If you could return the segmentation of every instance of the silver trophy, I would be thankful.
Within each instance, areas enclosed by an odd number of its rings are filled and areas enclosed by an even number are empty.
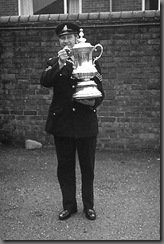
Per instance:
[[[72,50],[74,55],[74,69],[72,75],[74,77],[80,79],[76,86],[76,90],[74,94],[73,93],[73,98],[78,99],[88,99],[92,98],[101,97],[102,96],[101,92],[97,89],[97,84],[92,80],[90,79],[95,76],[98,71],[95,67],[95,61],[99,59],[101,56],[103,52],[103,48],[101,44],[97,44],[93,46],[89,43],[87,43],[85,38],[83,38],[84,35],[82,27],[79,34],[80,38],[78,39],[78,43],[74,45]],[[93,51],[95,51],[97,47],[101,47],[100,55],[93,60],[92,55]]]

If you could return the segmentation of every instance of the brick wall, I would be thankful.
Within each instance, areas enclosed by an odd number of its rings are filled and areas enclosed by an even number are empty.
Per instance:
[[[11,16],[13,15],[14,16],[18,14],[18,0],[0,0],[0,16],[7,16],[5,15]]]
[[[82,3],[82,11],[83,13],[98,12],[105,12],[110,11],[110,0],[100,0],[102,1],[97,0],[93,1],[94,0],[83,0]],[[113,12],[124,11],[135,11],[142,10],[142,0],[112,0],[112,10]]]
[[[112,1],[112,11],[135,11],[142,10],[142,0],[116,0]]]
[[[93,0],[95,1],[89,0],[83,0],[82,3],[82,11],[83,13],[98,12],[104,12],[102,11],[106,12],[110,11],[110,1],[108,0]]]
[[[52,136],[48,135],[44,132],[44,128],[47,115],[47,111],[52,98],[52,90],[44,88],[40,86],[40,77],[41,73],[45,67],[47,59],[52,56],[56,55],[59,48],[57,38],[54,32],[54,28],[63,21],[73,21],[79,24],[83,27],[87,41],[93,44],[101,43],[104,48],[103,54],[99,61],[103,75],[103,81],[106,97],[98,111],[99,127],[100,132],[98,138],[98,148],[103,149],[115,150],[122,149],[132,150],[145,149],[159,149],[160,145],[160,11],[139,12],[95,13],[91,14],[53,15],[27,16],[15,17],[17,16],[5,17],[0,18],[0,34],[1,70],[2,70],[0,82],[0,137],[1,141],[14,142],[20,142],[24,144],[24,139],[32,139],[40,141],[45,145],[53,143]]]

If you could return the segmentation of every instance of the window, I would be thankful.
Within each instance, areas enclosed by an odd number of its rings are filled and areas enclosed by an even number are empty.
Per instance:
[[[66,13],[64,14],[71,13],[82,13],[82,0],[40,0],[18,0],[18,3],[19,15],[24,15],[49,14],[55,14]]]
[[[82,7],[81,0],[64,0],[64,11],[65,15],[67,13],[82,13]]]
[[[147,10],[160,10],[160,0],[142,0],[142,11]]]
[[[100,0],[45,0],[18,0],[19,11],[19,15],[30,15],[51,14],[68,14],[77,13],[100,12],[104,12],[108,11],[112,12],[123,11],[140,11],[141,9],[141,2],[142,4],[142,11],[149,10],[160,10],[160,0],[106,0],[102,0],[100,4]],[[99,8],[96,6],[99,5]]]

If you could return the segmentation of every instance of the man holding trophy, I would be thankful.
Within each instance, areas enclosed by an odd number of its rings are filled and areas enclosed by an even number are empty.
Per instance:
[[[82,189],[82,195],[83,209],[86,217],[90,220],[96,220],[96,213],[94,209],[94,192],[93,188],[96,142],[98,131],[98,123],[96,109],[104,99],[104,93],[102,85],[102,77],[100,67],[96,58],[93,62],[92,53],[96,46],[101,46],[101,55],[102,53],[102,47],[99,43],[94,47],[83,38],[83,30],[77,25],[69,22],[60,24],[56,29],[56,33],[59,39],[59,43],[61,48],[58,52],[58,56],[49,59],[47,63],[47,67],[42,73],[40,81],[41,85],[48,88],[53,87],[53,95],[52,102],[49,109],[45,130],[54,136],[57,158],[58,159],[57,174],[62,194],[63,209],[59,214],[59,219],[62,220],[68,219],[71,215],[77,212],[76,189],[76,175],[75,171],[76,167],[76,150],[78,157],[81,171]]]

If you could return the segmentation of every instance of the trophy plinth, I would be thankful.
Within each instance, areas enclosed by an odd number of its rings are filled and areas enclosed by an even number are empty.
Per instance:
[[[73,98],[78,99],[92,99],[97,97],[101,97],[102,96],[101,92],[97,89],[97,86],[94,81],[88,80],[80,82],[79,82],[76,87],[76,92],[73,94]]]
[[[86,39],[84,38],[83,29],[80,29],[80,35],[79,33],[80,38],[78,39],[78,43],[74,45],[73,49],[74,57],[74,69],[72,75],[74,77],[80,79],[76,86],[76,90],[74,94],[73,93],[73,98],[78,99],[88,99],[92,98],[101,97],[102,96],[101,92],[97,89],[97,84],[92,80],[90,79],[95,76],[98,71],[95,67],[95,61],[99,59],[101,57],[103,50],[103,48],[101,44],[96,44],[98,45],[93,46],[89,43],[85,43]],[[94,61],[92,61],[92,53],[97,47],[101,47],[101,52],[99,56],[94,59]]]

